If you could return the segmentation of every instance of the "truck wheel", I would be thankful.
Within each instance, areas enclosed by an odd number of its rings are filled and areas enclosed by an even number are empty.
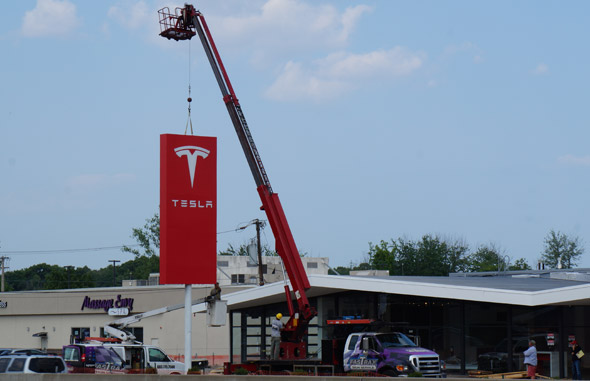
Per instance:
[[[387,369],[382,372],[382,374],[388,377],[397,377],[397,373],[393,370],[391,369]]]

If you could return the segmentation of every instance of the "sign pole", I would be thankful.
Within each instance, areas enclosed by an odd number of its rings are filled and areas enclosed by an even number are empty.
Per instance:
[[[191,296],[192,288],[192,284],[186,284],[185,287],[185,352],[184,356],[185,362],[185,375],[191,367],[192,363],[192,324],[191,318],[192,312],[192,294]]]

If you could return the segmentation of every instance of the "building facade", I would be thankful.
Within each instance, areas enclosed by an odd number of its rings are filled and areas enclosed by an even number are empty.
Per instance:
[[[448,373],[464,374],[471,370],[483,370],[497,373],[523,370],[523,351],[527,349],[529,340],[533,339],[537,342],[539,373],[549,377],[571,377],[570,345],[574,339],[583,347],[590,344],[590,285],[584,273],[574,274],[570,271],[489,274],[485,276],[470,276],[464,274],[448,277],[365,277],[309,276],[312,286],[308,296],[319,314],[311,322],[307,339],[309,356],[322,358],[322,340],[339,338],[338,328],[326,324],[328,320],[353,316],[380,322],[380,329],[400,331],[414,338],[422,346],[435,351],[445,363]],[[276,299],[282,290],[268,286],[267,293],[240,292],[230,296],[231,354],[242,361],[265,359],[270,347],[270,323],[277,312],[285,313],[286,305]],[[590,376],[590,362],[583,356],[582,361],[583,376]]]
[[[536,340],[539,353],[539,372],[545,376],[565,378],[571,375],[570,343],[575,340],[585,349],[590,343],[590,270],[579,270],[512,272],[497,274],[457,274],[447,277],[368,276],[309,275],[311,287],[306,294],[318,313],[311,323],[306,337],[309,357],[322,357],[322,340],[338,338],[342,333],[326,321],[351,316],[381,322],[381,328],[404,332],[425,347],[437,352],[446,365],[447,372],[464,374],[471,370],[505,372],[523,369],[523,352],[530,338]],[[57,353],[72,340],[90,336],[102,336],[104,325],[119,318],[108,314],[109,308],[127,307],[132,315],[184,302],[184,286],[165,285],[134,287],[123,282],[123,287],[25,292],[6,292],[0,294],[0,347],[45,349]],[[228,302],[228,324],[224,327],[207,327],[205,312],[193,305],[192,338],[192,358],[207,358],[210,364],[221,365],[224,361],[241,362],[266,358],[270,345],[270,321],[280,311],[288,319],[283,281],[274,281],[261,286],[248,284],[222,285],[222,298]],[[184,346],[184,309],[144,319],[131,327],[139,341],[158,346],[175,359],[183,362]],[[192,299],[204,298],[211,290],[210,286],[193,286]],[[585,355],[582,359],[583,377],[590,377],[590,362]],[[235,265],[232,275],[247,270]]]

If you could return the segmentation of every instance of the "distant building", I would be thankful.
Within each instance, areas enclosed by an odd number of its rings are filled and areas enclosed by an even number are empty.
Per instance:
[[[248,256],[239,256],[217,255],[217,279],[221,286],[234,285],[259,285],[259,265],[252,259]],[[262,256],[262,271],[264,283],[270,283],[284,281],[284,276],[282,262],[279,256]],[[327,275],[330,269],[328,257],[301,257],[304,269],[308,275]],[[159,285],[159,273],[151,273],[148,280],[122,280],[122,287],[154,286]],[[388,275],[388,271],[375,273],[374,269],[369,271],[374,271],[371,275]],[[358,274],[361,275],[368,275],[370,274]]]

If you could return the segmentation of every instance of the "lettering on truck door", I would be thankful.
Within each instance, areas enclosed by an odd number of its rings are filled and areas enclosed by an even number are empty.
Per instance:
[[[149,347],[145,349],[147,349],[148,353],[147,359],[148,357],[149,366],[157,369],[157,374],[168,374],[175,370],[175,363],[170,360],[168,356],[159,349],[157,348]]]

